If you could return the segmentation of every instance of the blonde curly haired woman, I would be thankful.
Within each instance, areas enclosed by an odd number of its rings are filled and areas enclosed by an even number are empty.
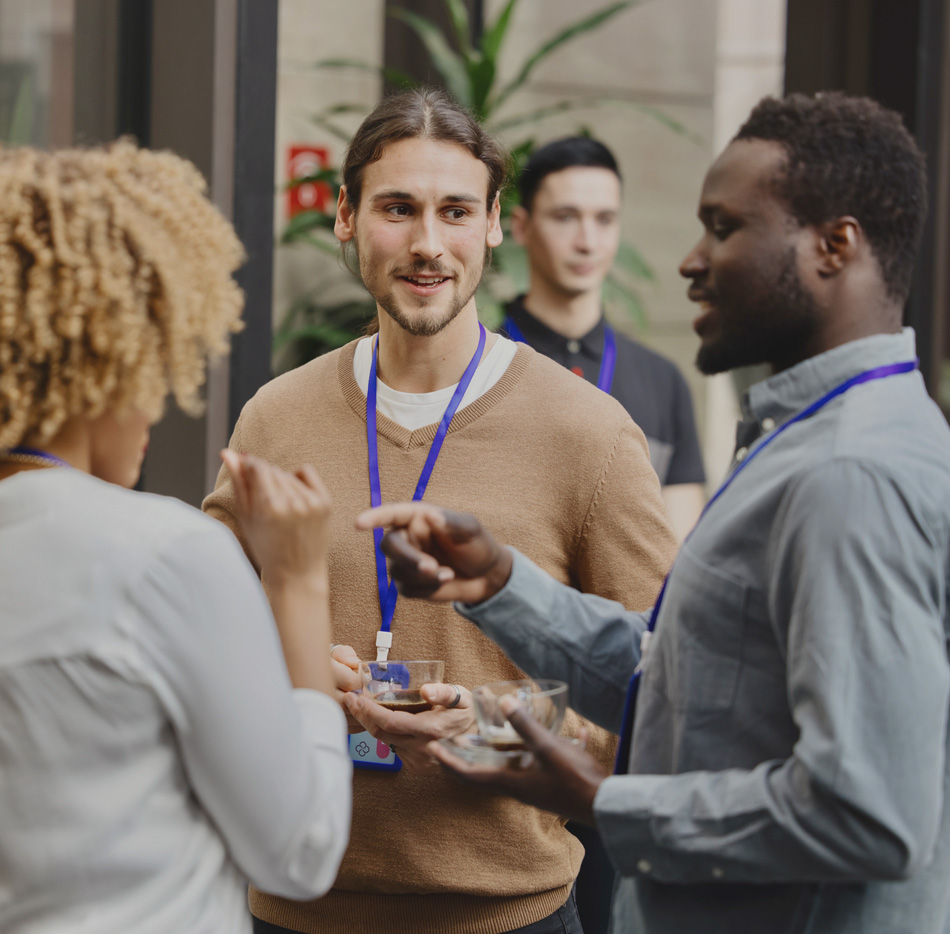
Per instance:
[[[343,717],[331,694],[325,563],[327,494],[312,468],[288,474],[249,458],[224,454],[239,479],[242,521],[269,586],[274,614],[235,539],[222,525],[171,499],[132,492],[149,434],[169,394],[187,411],[197,411],[208,354],[226,350],[228,332],[238,330],[242,295],[230,276],[243,257],[231,227],[204,197],[204,182],[193,166],[170,154],[149,152],[123,141],[106,148],[46,153],[27,148],[0,150],[0,673],[0,931],[16,932],[250,932],[244,880],[295,899],[318,897],[331,885],[348,838],[350,770]]]

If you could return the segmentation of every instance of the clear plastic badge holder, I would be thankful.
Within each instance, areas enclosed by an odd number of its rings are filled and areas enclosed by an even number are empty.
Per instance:
[[[349,735],[349,753],[355,768],[383,771],[399,771],[402,767],[402,762],[387,744],[374,737],[367,731]],[[380,630],[376,635],[377,663],[385,664],[392,641],[392,633]]]

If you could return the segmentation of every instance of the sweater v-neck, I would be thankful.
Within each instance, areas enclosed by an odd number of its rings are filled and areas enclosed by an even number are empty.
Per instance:
[[[461,430],[484,414],[505,397],[519,382],[534,351],[526,345],[520,343],[513,359],[498,381],[478,398],[455,413],[449,429],[449,435]],[[439,421],[411,431],[381,413],[377,413],[377,434],[401,449],[408,450],[432,443],[438,429]],[[366,418],[366,396],[354,379],[353,364],[358,339],[343,347],[338,359],[338,375],[343,395],[347,402],[365,424]]]

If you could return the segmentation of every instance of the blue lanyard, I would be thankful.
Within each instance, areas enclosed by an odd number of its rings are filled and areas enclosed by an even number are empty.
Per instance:
[[[64,467],[72,467],[68,462],[54,455],[42,450],[24,446],[18,446],[9,449],[9,453],[23,455],[37,458],[47,461],[52,465]]]
[[[477,348],[455,390],[439,425],[424,465],[412,499],[417,502],[423,497],[453,417],[473,378],[483,352],[486,340],[485,328],[479,323],[480,334]],[[372,366],[367,391],[366,411],[369,472],[372,507],[381,506],[381,489],[378,454],[377,425],[377,361],[378,337],[373,343]],[[381,631],[390,632],[397,599],[396,585],[389,580],[385,556],[382,551],[383,530],[377,527],[374,531],[375,557],[382,622]]]
[[[693,530],[684,542],[684,546],[714,503],[720,498],[739,475],[765,448],[791,426],[810,417],[834,399],[857,385],[911,372],[918,367],[918,359],[879,367],[862,372],[840,384],[788,420],[770,434],[763,438],[735,468],[704,508]],[[642,668],[639,664],[629,682],[615,766],[615,774],[626,773],[632,743],[633,721]],[[665,579],[649,620],[647,631],[652,633],[655,629],[669,580],[673,571],[672,567]]]
[[[609,394],[612,387],[616,358],[616,339],[613,329],[605,323],[604,332],[604,346],[597,383],[599,389]],[[510,316],[505,319],[504,327],[505,331],[511,339],[517,342],[528,344],[520,329]]]

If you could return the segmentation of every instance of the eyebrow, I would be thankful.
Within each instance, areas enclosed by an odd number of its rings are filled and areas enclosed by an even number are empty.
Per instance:
[[[385,190],[374,195],[370,200],[374,203],[393,200],[394,201],[413,201],[417,200],[416,196],[409,192],[400,190]],[[482,199],[475,195],[469,194],[450,194],[442,198],[442,203],[454,203],[477,204],[482,203]]]

